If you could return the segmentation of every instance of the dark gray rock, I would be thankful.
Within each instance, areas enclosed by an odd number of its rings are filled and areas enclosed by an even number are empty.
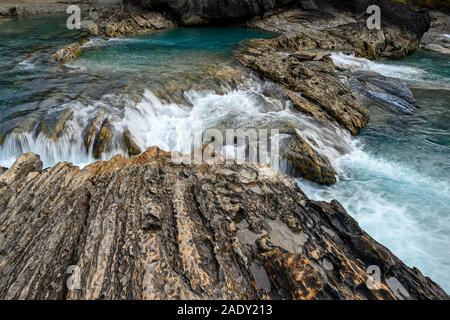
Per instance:
[[[349,83],[355,96],[359,97],[362,103],[370,103],[364,98],[367,98],[379,105],[403,113],[413,113],[415,106],[415,99],[413,94],[406,83],[400,80],[383,76],[374,72],[362,71],[356,71],[349,74]]]

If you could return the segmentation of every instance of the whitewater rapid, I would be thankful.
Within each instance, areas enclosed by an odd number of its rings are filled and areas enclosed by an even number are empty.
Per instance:
[[[264,91],[278,89],[275,85],[260,81],[251,80],[235,89],[222,88],[226,93],[218,93],[214,91],[199,91],[191,90],[184,93],[185,103],[175,103],[162,100],[149,90],[145,90],[139,102],[134,102],[129,96],[109,94],[97,101],[86,104],[74,102],[61,106],[59,111],[73,110],[73,117],[66,122],[64,132],[56,141],[37,131],[38,126],[31,132],[17,132],[9,134],[0,148],[0,165],[9,167],[20,154],[30,152],[39,154],[46,168],[62,161],[66,161],[82,167],[95,161],[92,152],[92,144],[86,153],[83,136],[91,120],[98,114],[99,110],[108,116],[112,125],[113,138],[107,152],[101,156],[105,160],[115,155],[126,155],[126,148],[121,139],[126,129],[130,132],[136,144],[143,150],[156,145],[166,151],[189,153],[201,147],[200,142],[194,139],[195,135],[208,129],[217,129],[223,131],[227,129],[275,129],[294,128],[299,134],[312,143],[313,148],[330,159],[334,159],[350,151],[352,138],[348,132],[336,125],[323,126],[310,117],[293,111],[291,103],[267,96]]]

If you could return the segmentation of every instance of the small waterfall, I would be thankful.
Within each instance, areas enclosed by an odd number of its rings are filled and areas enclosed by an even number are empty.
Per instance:
[[[332,160],[351,151],[351,135],[337,125],[324,126],[308,116],[295,112],[289,102],[273,96],[276,92],[276,85],[252,80],[236,89],[228,89],[224,94],[213,91],[189,91],[184,94],[185,104],[163,101],[147,89],[138,103],[126,96],[109,95],[88,105],[74,103],[61,107],[73,109],[73,117],[66,122],[63,134],[55,141],[40,132],[23,132],[9,134],[0,148],[0,164],[7,167],[22,153],[31,151],[40,155],[46,167],[61,161],[67,161],[82,166],[95,161],[92,152],[92,144],[86,151],[83,135],[86,131],[92,118],[101,111],[111,121],[113,137],[101,159],[107,159],[116,154],[126,155],[126,147],[122,140],[123,132],[128,129],[136,144],[143,150],[152,146],[157,146],[164,150],[190,153],[193,148],[200,148],[201,141],[197,142],[192,138],[200,132],[213,128],[224,131],[228,129],[247,129],[258,128],[275,129],[281,132],[289,128],[294,129],[320,153]]]

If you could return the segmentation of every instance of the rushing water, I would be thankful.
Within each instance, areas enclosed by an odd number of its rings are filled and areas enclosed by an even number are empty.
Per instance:
[[[369,62],[363,59],[356,59],[339,54],[335,56],[335,62],[342,66],[358,69],[368,69],[389,76],[397,77],[407,81],[412,88],[416,99],[416,108],[414,114],[401,114],[377,107],[371,107],[371,122],[353,142],[353,152],[335,160],[339,173],[339,182],[334,186],[325,188],[302,181],[301,183],[308,195],[314,198],[329,200],[338,199],[360,223],[363,228],[405,261],[409,266],[418,266],[422,271],[440,284],[448,291],[450,290],[450,90],[450,60],[447,56],[419,52],[401,61],[380,63]]]
[[[450,220],[450,66],[448,57],[420,52],[400,62],[373,62],[336,53],[333,57],[336,64],[349,69],[363,69],[406,80],[413,89],[417,102],[415,112],[406,115],[392,112],[375,106],[371,108],[372,123],[355,139],[338,127],[322,127],[307,117],[296,113],[282,97],[277,86],[249,75],[235,86],[226,81],[227,73],[217,77],[217,71],[236,67],[231,54],[242,40],[273,36],[256,30],[211,28],[205,29],[175,29],[138,37],[110,40],[94,39],[85,44],[82,56],[62,67],[50,62],[50,56],[60,46],[73,42],[76,34],[66,29],[62,18],[47,17],[1,23],[0,28],[0,143],[0,165],[9,166],[19,154],[29,151],[39,153],[47,167],[59,161],[69,161],[82,165],[93,161],[92,149],[85,151],[82,135],[90,121],[100,112],[112,121],[114,137],[104,158],[126,153],[120,134],[128,129],[141,149],[156,145],[168,150],[186,151],[192,133],[208,128],[262,128],[295,128],[320,151],[331,158],[338,170],[340,181],[333,187],[322,187],[303,181],[298,181],[312,198],[331,200],[338,199],[372,236],[389,248],[409,265],[417,267],[450,291]],[[68,112],[68,120],[62,124],[58,122]]]

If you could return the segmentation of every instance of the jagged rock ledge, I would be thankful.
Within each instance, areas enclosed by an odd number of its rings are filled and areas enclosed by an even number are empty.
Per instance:
[[[274,172],[270,167],[253,165],[210,165],[189,166],[172,164],[169,154],[153,147],[139,156],[131,158],[116,157],[109,161],[95,163],[83,169],[64,162],[43,171],[39,157],[31,153],[22,155],[10,169],[0,175],[0,299],[217,299],[448,299],[446,292],[415,268],[409,268],[389,251],[366,234],[336,201],[329,203],[313,201],[307,198],[292,179]],[[381,282],[367,288],[368,270],[380,269]],[[65,286],[70,274],[70,287]]]

